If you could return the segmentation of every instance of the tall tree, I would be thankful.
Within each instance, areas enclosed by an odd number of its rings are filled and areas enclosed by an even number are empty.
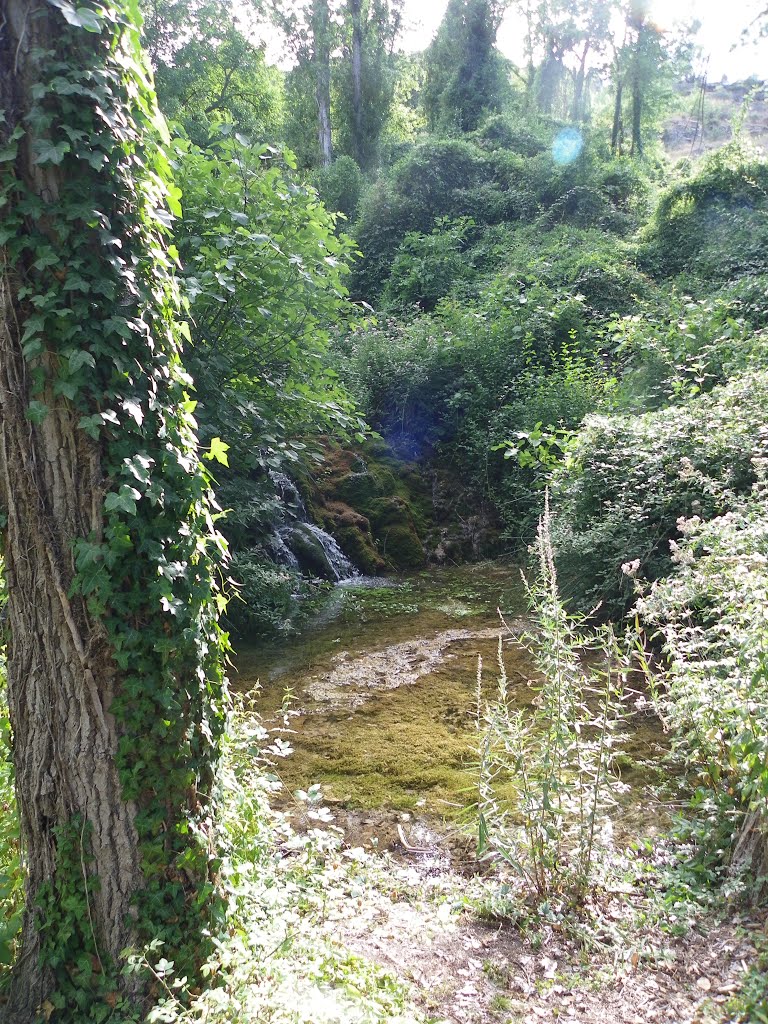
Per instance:
[[[321,166],[328,167],[333,159],[333,152],[331,118],[331,83],[330,56],[332,44],[331,37],[331,24],[328,0],[312,0],[311,18],[313,50],[313,61],[315,80],[315,96],[318,118],[318,141]]]
[[[21,949],[3,1019],[10,1022],[136,1019],[146,1007],[148,979],[123,973],[123,950],[160,939],[164,955],[192,980],[207,951],[205,935],[220,907],[213,882],[212,788],[224,694],[212,569],[222,550],[211,526],[207,478],[198,461],[186,377],[180,364],[173,261],[163,233],[177,202],[163,183],[168,169],[157,141],[163,129],[140,52],[136,1],[4,0],[0,8],[0,198],[0,499],[8,591],[8,689],[19,812],[28,873]]]
[[[144,15],[143,40],[153,66],[158,102],[165,115],[180,125],[193,142],[204,147],[212,139],[212,127],[224,121],[255,140],[275,143],[281,140],[283,87],[281,71],[266,64],[264,45],[254,43],[229,4],[218,0],[140,0]]]
[[[625,9],[624,37],[622,44],[613,46],[614,55],[611,67],[614,83],[614,109],[611,144],[613,153],[621,154],[624,146],[625,122],[628,117],[630,126],[630,156],[641,156],[644,150],[646,129],[657,118],[663,105],[666,83],[671,66],[672,55],[659,29],[650,17],[648,0],[630,0]]]
[[[394,47],[402,23],[402,0],[347,0],[342,27],[342,57],[334,63],[338,148],[355,159],[360,167],[369,169],[376,164],[380,139],[392,109],[397,75]]]
[[[316,111],[317,163],[325,167],[333,161],[333,153],[331,99],[331,55],[337,40],[328,0],[311,0],[307,5],[297,0],[270,0],[269,8],[273,22],[283,34],[288,50],[296,65],[292,74],[300,96],[310,82]]]
[[[426,80],[424,90],[424,104],[430,129],[446,128],[452,125],[466,131],[476,128],[483,114],[500,109],[508,86],[504,60],[495,47],[496,36],[505,4],[496,0],[449,0],[444,18],[425,56]]]

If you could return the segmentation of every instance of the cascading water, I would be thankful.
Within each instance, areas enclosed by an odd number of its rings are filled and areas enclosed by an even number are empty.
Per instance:
[[[273,532],[268,544],[271,555],[278,564],[290,566],[334,582],[338,582],[360,576],[359,572],[339,547],[335,539],[310,519],[300,494],[293,481],[285,473],[274,472],[271,478],[285,511],[285,522]]]

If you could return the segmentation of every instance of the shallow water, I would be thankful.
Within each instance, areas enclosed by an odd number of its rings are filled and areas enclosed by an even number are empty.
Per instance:
[[[347,815],[361,841],[396,835],[396,824],[405,821],[410,843],[418,845],[427,823],[437,818],[456,819],[473,801],[479,655],[483,661],[482,696],[490,698],[496,686],[499,637],[509,637],[498,612],[513,631],[523,628],[526,600],[519,569],[494,562],[448,568],[439,568],[395,580],[356,580],[336,587],[302,636],[259,647],[241,647],[237,661],[239,690],[258,690],[256,707],[268,725],[279,722],[286,691],[290,692],[289,740],[294,752],[275,764],[287,794],[320,782],[328,805]],[[659,818],[650,785],[665,742],[657,719],[640,714],[634,718],[625,774],[634,787],[624,815],[625,829],[643,831],[643,822]],[[503,655],[511,692],[523,706],[536,696],[527,684],[537,676],[530,652],[506,638]]]

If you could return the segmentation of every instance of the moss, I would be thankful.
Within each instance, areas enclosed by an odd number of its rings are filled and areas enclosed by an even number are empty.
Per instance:
[[[424,549],[418,534],[409,505],[401,498],[393,496],[376,499],[370,504],[369,512],[372,531],[378,542],[381,553],[394,568],[403,571],[419,568],[425,565],[426,559]]]
[[[385,528],[381,540],[382,551],[388,563],[392,565],[397,571],[407,571],[423,567],[426,563],[426,555],[420,540],[413,529],[407,526],[396,525]]]
[[[331,493],[335,500],[345,502],[357,510],[366,512],[369,502],[384,493],[379,482],[374,475],[366,470],[361,472],[349,473],[334,481]]]
[[[386,567],[386,561],[379,553],[374,545],[373,539],[366,535],[359,527],[354,526],[336,527],[333,532],[341,549],[353,563],[359,569],[366,575],[378,575],[383,572]]]

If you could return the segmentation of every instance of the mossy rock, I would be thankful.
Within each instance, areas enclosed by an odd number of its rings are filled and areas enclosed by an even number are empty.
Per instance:
[[[342,550],[358,569],[365,575],[375,576],[381,574],[386,569],[386,562],[373,545],[373,541],[357,528],[353,527],[337,527],[334,532],[337,542]]]
[[[372,530],[382,554],[396,570],[407,570],[423,567],[426,561],[424,549],[418,534],[410,508],[406,501],[396,496],[377,498],[369,505],[369,514]]]
[[[338,501],[342,501],[358,511],[365,511],[372,500],[382,495],[384,490],[374,474],[366,471],[350,473],[345,475],[333,482],[332,489],[326,490],[326,495]]]
[[[377,550],[368,519],[347,505],[341,502],[330,502],[320,511],[319,516],[323,528],[333,535],[341,549],[354,565],[366,575],[380,575],[386,568],[386,563]]]

